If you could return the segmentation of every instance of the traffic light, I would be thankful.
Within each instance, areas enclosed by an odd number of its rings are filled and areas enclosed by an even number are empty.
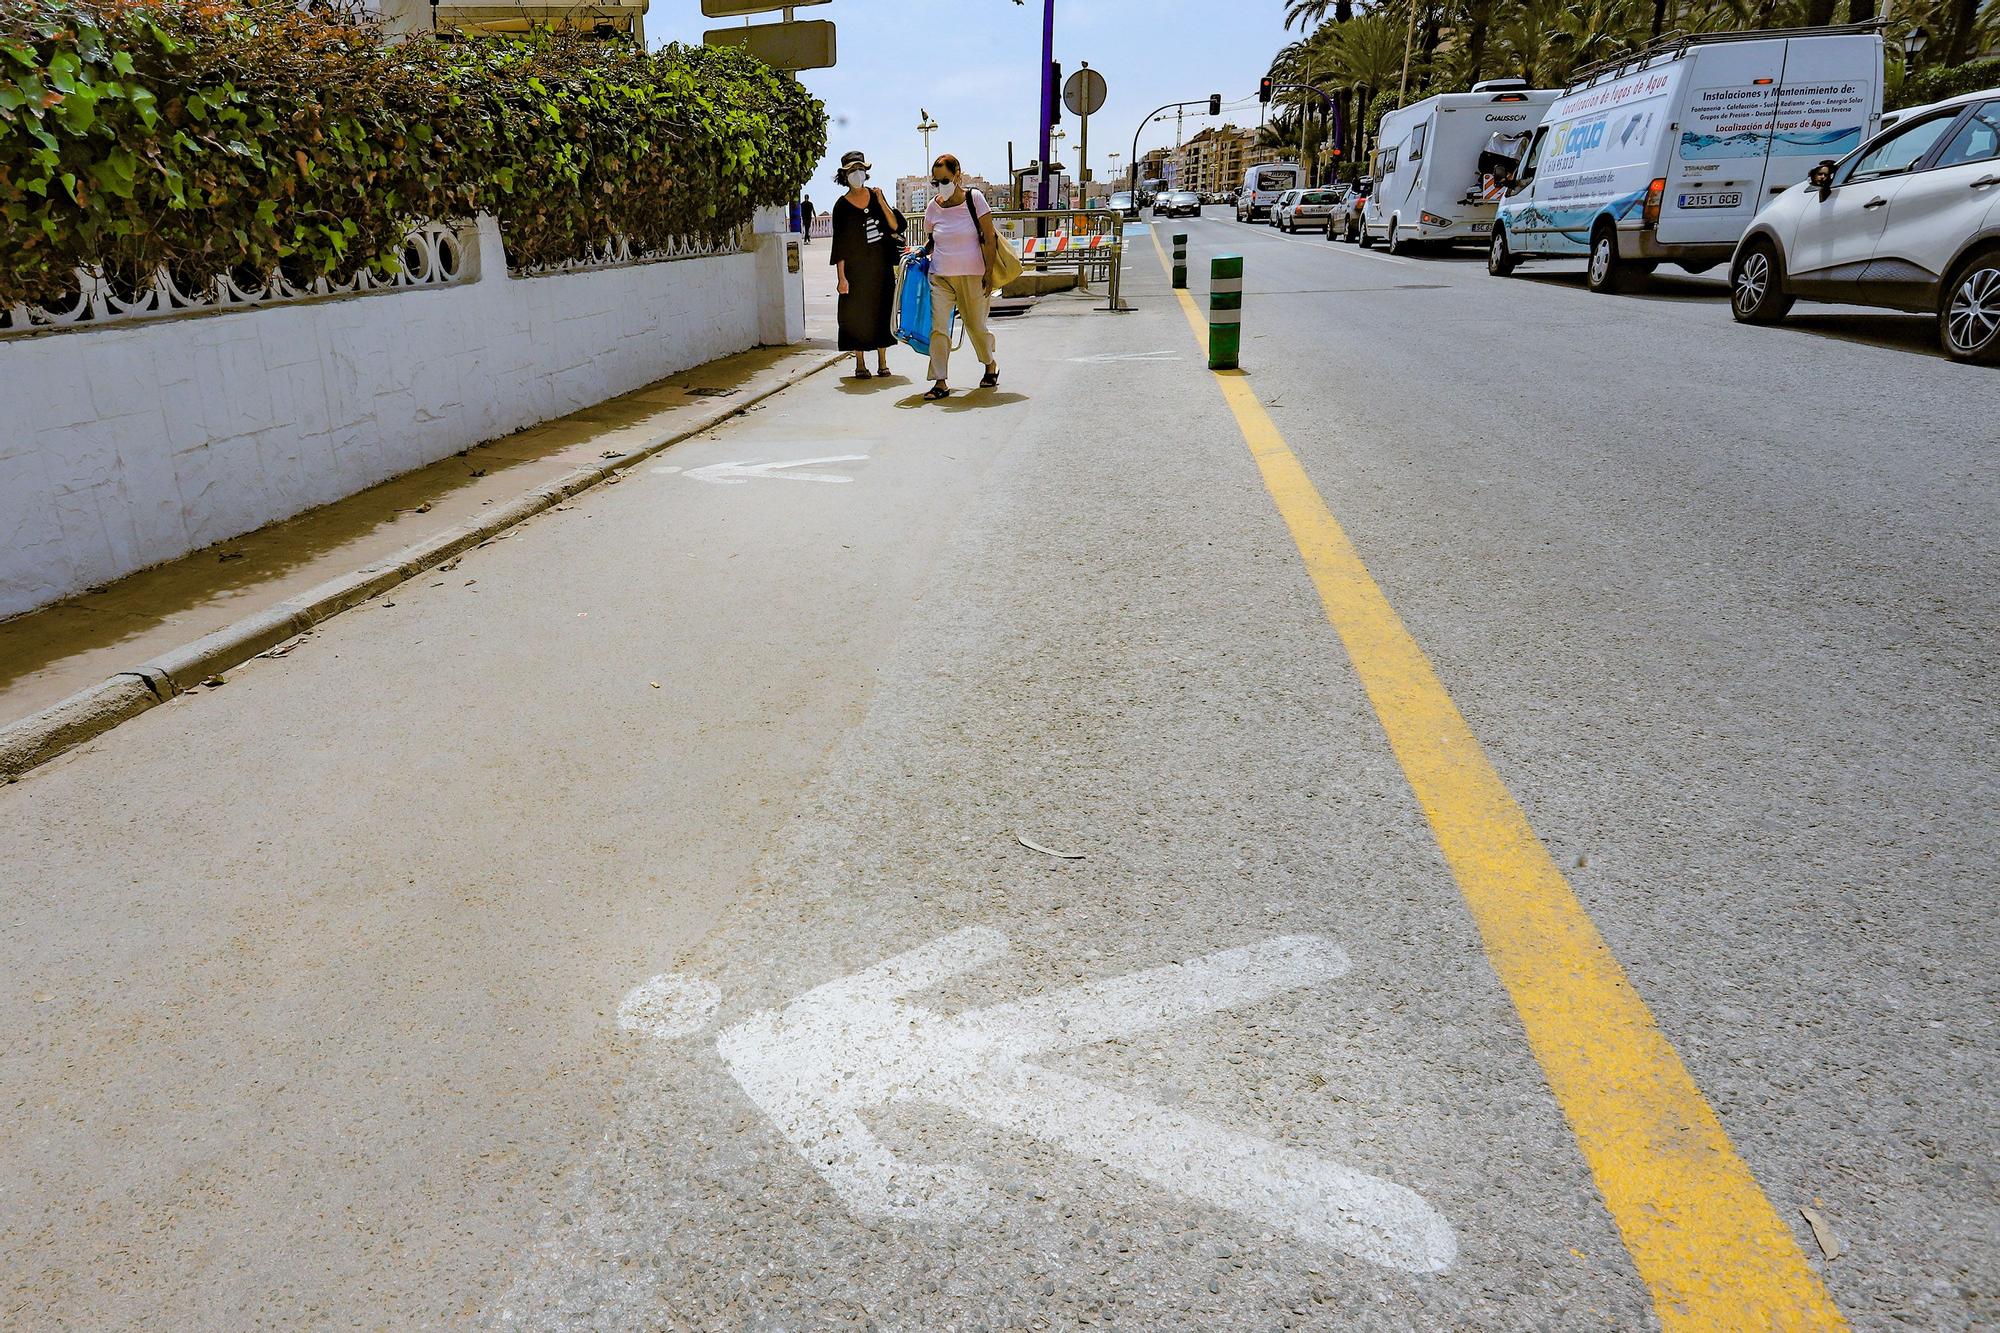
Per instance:
[[[1274,84],[1273,78],[1265,77],[1260,80],[1258,96],[1260,103],[1268,104],[1272,99]]]
[[[1208,115],[1212,117],[1221,115],[1221,98],[1219,94],[1211,94],[1209,101]]]

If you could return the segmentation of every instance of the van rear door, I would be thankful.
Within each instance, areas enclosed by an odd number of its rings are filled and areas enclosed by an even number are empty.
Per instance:
[[[1758,207],[1775,195],[1802,180],[1816,162],[1844,157],[1872,133],[1880,118],[1881,38],[1875,34],[1793,38],[1788,41],[1777,109]]]
[[[1777,115],[1787,44],[1784,39],[1723,42],[1695,47],[1678,131],[1666,142],[1665,189],[1656,238],[1672,244],[1732,243],[1739,238],[1760,206],[1770,137]]]

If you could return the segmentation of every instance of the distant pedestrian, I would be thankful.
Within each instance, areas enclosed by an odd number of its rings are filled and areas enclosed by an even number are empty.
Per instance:
[[[905,226],[903,218],[878,189],[868,185],[871,168],[862,152],[845,153],[836,177],[846,190],[833,204],[830,261],[838,271],[838,349],[855,353],[854,378],[873,379],[866,365],[865,351],[877,351],[877,375],[889,375],[886,350],[894,341],[891,329],[896,270]]]
[[[809,196],[802,196],[800,207],[801,212],[803,237],[808,243],[811,238],[815,213],[814,206]]]
[[[943,153],[934,161],[932,171],[933,197],[924,211],[931,242],[931,276],[934,336],[930,340],[929,375],[934,385],[923,397],[940,401],[951,393],[947,380],[950,346],[945,334],[953,308],[957,308],[975,353],[986,368],[980,387],[997,387],[999,378],[994,339],[988,326],[991,293],[986,278],[999,242],[991,216],[991,208],[980,191],[961,188],[961,165],[955,156]]]

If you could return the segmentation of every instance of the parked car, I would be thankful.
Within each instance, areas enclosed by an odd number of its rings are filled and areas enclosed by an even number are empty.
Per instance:
[[[1301,178],[1300,167],[1294,163],[1263,163],[1248,168],[1235,200],[1235,215],[1238,222],[1268,220],[1269,210],[1283,191],[1298,188]]]
[[[1782,319],[1797,299],[1858,304],[1936,314],[1942,348],[1957,360],[2000,365],[2000,87],[1941,102],[1921,116],[1907,117],[1837,162],[1824,162],[1762,210],[1736,247],[1731,263],[1732,314],[1743,323],[1772,323]]]
[[[1141,210],[1140,206],[1132,192],[1115,192],[1109,197],[1108,204],[1111,209],[1130,219],[1140,218]]]
[[[1200,196],[1191,191],[1174,191],[1158,195],[1154,205],[1154,217],[1199,216],[1201,207]]]
[[[1320,227],[1336,211],[1345,197],[1346,186],[1327,186],[1287,192],[1274,211],[1275,224],[1286,233],[1295,233],[1303,227]]]
[[[1328,240],[1341,240],[1366,244],[1364,221],[1365,210],[1375,185],[1370,178],[1364,177],[1347,187],[1348,192],[1342,202],[1328,215],[1326,233]]]
[[[1696,273],[1726,261],[1766,202],[1802,181],[1815,161],[1847,153],[1869,137],[1880,117],[1884,46],[1879,26],[1870,24],[1698,34],[1666,39],[1640,52],[1585,69],[1547,111],[1498,211],[1489,246],[1488,271],[1504,276],[1523,260],[1539,256],[1588,256],[1586,283],[1593,292],[1616,292],[1629,275],[1644,275],[1664,260]]]

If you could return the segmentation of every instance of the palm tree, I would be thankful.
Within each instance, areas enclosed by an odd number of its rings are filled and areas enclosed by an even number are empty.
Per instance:
[[[1324,22],[1329,11],[1333,12],[1335,23],[1345,23],[1353,18],[1353,0],[1287,0],[1285,26],[1287,31],[1296,25],[1304,32]]]

